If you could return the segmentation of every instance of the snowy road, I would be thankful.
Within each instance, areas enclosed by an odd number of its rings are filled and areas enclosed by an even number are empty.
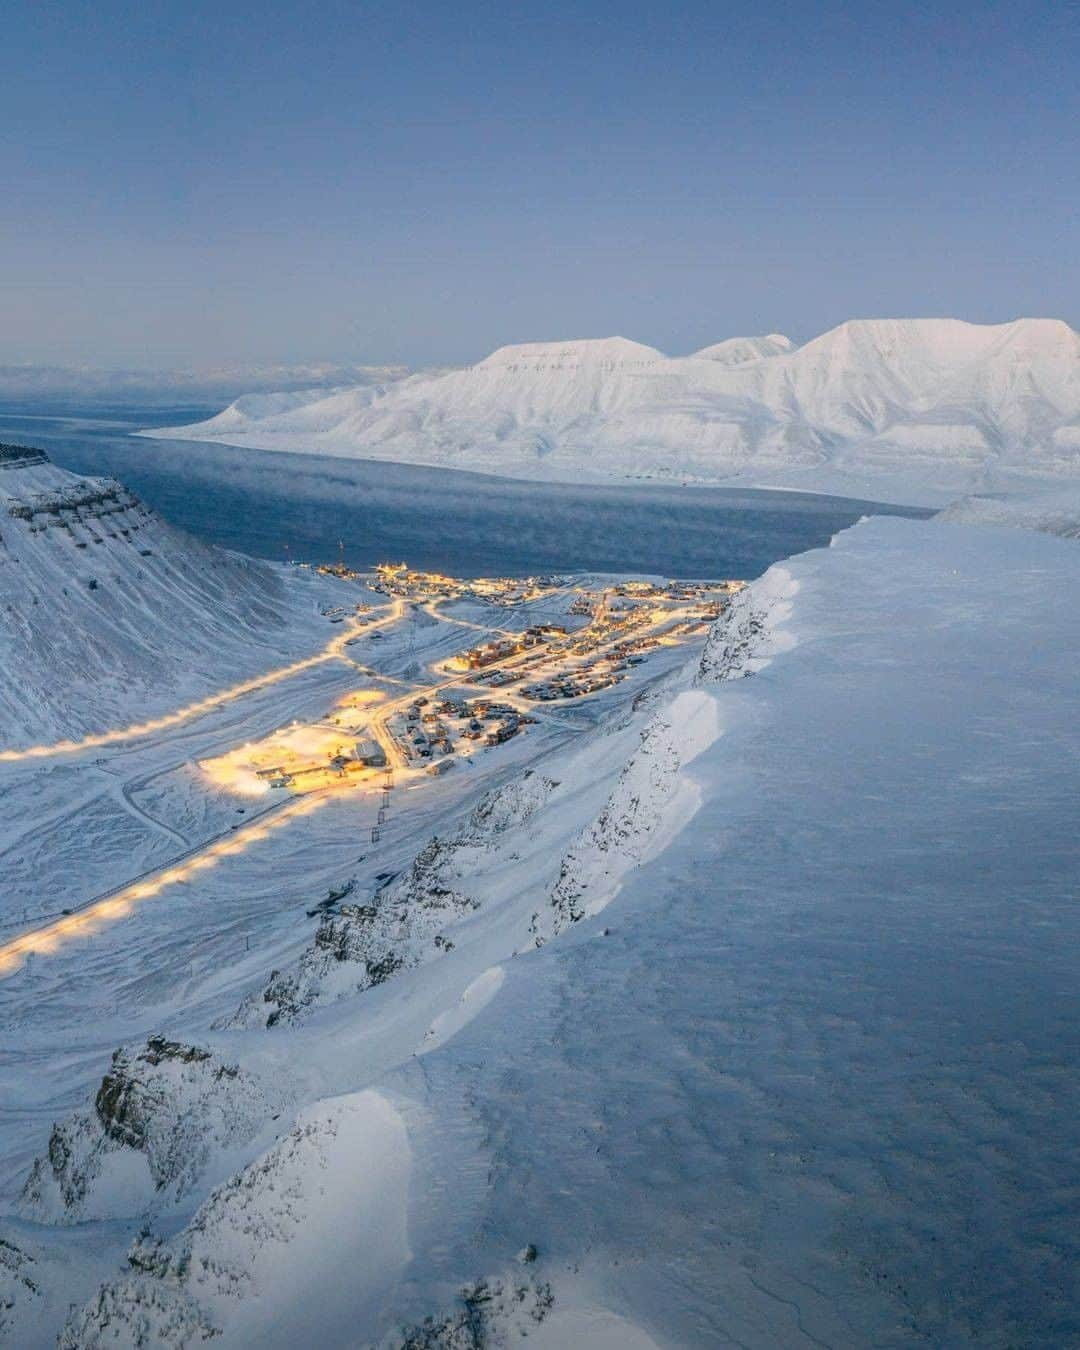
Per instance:
[[[99,757],[93,765],[108,784],[97,805],[109,795],[153,835],[182,846],[182,852],[127,876],[123,882],[39,916],[42,921],[0,943],[0,978],[11,974],[31,955],[51,955],[63,943],[96,933],[102,925],[127,917],[135,905],[159,897],[230,856],[266,841],[271,831],[317,810],[329,788],[297,802],[281,801],[249,818],[241,828],[234,822],[195,843],[163,818],[164,812],[153,814],[137,800],[156,780],[170,776],[193,759],[190,745],[183,760],[161,757],[193,732],[186,726],[204,719],[216,729],[211,733],[220,745],[223,714],[229,715],[233,705],[269,691],[269,709],[284,723],[277,687],[285,694],[297,678],[332,663],[357,666],[346,648],[378,629],[398,637],[390,648],[391,666],[405,644],[415,657],[419,632],[429,673],[405,682],[406,693],[379,704],[365,727],[383,746],[389,764],[400,771],[409,767],[394,736],[388,730],[388,720],[420,696],[428,697],[460,686],[462,675],[441,676],[437,673],[448,645],[458,645],[455,630],[464,628],[489,638],[508,635],[512,630],[447,613],[444,606],[434,601],[422,606],[425,626],[398,596],[380,618],[350,624],[313,657],[274,670],[154,720],[94,735],[79,742],[65,742],[6,752],[7,763],[43,760],[116,745],[135,748],[136,755],[116,760],[116,769]],[[84,796],[55,820],[35,823],[9,846],[25,854],[34,836],[43,833],[50,840],[58,829],[74,827],[85,818],[93,796]],[[639,632],[662,636],[689,611],[675,608],[660,611]],[[588,726],[577,717],[540,711],[540,719],[553,722],[561,731]],[[489,664],[488,672],[511,669],[536,656],[526,651]],[[567,594],[564,589],[550,588],[538,595],[530,608],[544,607]],[[523,712],[536,713],[536,706],[507,690],[500,697]],[[602,657],[621,639],[617,636],[596,644],[595,652]],[[374,778],[357,789],[372,795],[382,789]],[[134,766],[148,762],[154,767],[141,771]]]
[[[0,1189],[21,1172],[47,1121],[86,1091],[117,1042],[187,1006],[199,1021],[228,1008],[277,949],[285,960],[313,927],[306,911],[354,874],[364,886],[407,863],[424,831],[538,756],[588,730],[611,704],[610,693],[593,707],[545,711],[530,735],[438,781],[421,776],[413,792],[403,785],[375,848],[369,840],[378,815],[380,780],[372,787],[285,799],[260,818],[257,801],[239,799],[207,782],[196,765],[239,744],[261,739],[283,724],[317,718],[360,683],[389,693],[391,705],[452,680],[423,673],[461,648],[463,632],[500,632],[502,624],[490,608],[453,606],[452,613],[414,623],[398,601],[384,641],[346,649],[349,656],[313,663],[280,680],[251,682],[252,687],[138,740],[0,765],[6,811],[2,865],[6,888],[0,956],[0,1025],[20,1046],[0,1052],[0,1095],[6,1103]],[[617,697],[647,688],[685,658],[679,648],[659,652],[653,669],[641,669]],[[74,1021],[80,1027],[58,1056],[56,1036]],[[552,613],[550,596],[538,607],[541,617]],[[349,637],[348,629],[334,638],[335,649]]]
[[[96,733],[74,740],[65,740],[15,749],[0,749],[0,763],[19,763],[30,760],[51,759],[59,755],[76,754],[89,750],[138,741],[204,716],[252,693],[293,678],[297,675],[325,663],[347,658],[344,649],[347,643],[358,635],[401,621],[404,605],[396,600],[382,618],[371,621],[364,628],[353,622],[327,643],[324,649],[312,656],[271,670],[156,718]]]

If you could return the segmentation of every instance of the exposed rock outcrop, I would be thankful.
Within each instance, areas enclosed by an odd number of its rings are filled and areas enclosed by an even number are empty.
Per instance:
[[[78,1112],[53,1127],[46,1154],[35,1162],[22,1194],[22,1210],[27,1216],[44,1222],[71,1223],[90,1218],[120,1217],[146,1212],[184,1196],[204,1173],[215,1149],[236,1147],[253,1138],[284,1101],[281,1086],[268,1087],[254,1076],[203,1048],[152,1036],[140,1051],[117,1049],[89,1111]]]
[[[776,652],[791,644],[780,630],[791,609],[790,600],[798,587],[786,568],[776,565],[761,578],[736,594],[710,629],[698,669],[697,682],[701,684],[719,683],[752,675],[765,666]]]
[[[224,1336],[231,1345],[265,1344],[265,1327],[280,1313],[295,1311],[294,1300],[309,1292],[314,1270],[333,1262],[378,1264],[379,1255],[401,1264],[409,1258],[403,1217],[408,1180],[408,1149],[404,1127],[392,1106],[376,1094],[367,1092],[323,1102],[309,1108],[271,1148],[214,1189],[184,1229],[165,1241],[144,1228],[129,1250],[126,1269],[101,1287],[87,1304],[71,1314],[59,1340],[60,1350],[112,1350],[164,1346],[180,1350]],[[306,1344],[318,1341],[319,1318],[308,1321],[309,1340],[280,1331],[273,1344]]]
[[[20,1303],[40,1301],[41,1291],[35,1269],[36,1261],[32,1254],[10,1240],[0,1237],[0,1341],[4,1340],[9,1333]]]
[[[642,733],[639,747],[626,763],[604,807],[565,853],[547,906],[533,914],[530,930],[537,947],[574,923],[603,909],[616,894],[626,873],[649,858],[671,831],[677,831],[696,810],[696,794],[691,783],[681,776],[681,769],[718,735],[715,700],[703,691],[685,691],[662,713],[655,716]]]
[[[507,1277],[479,1280],[461,1290],[455,1307],[440,1315],[434,1315],[415,1325],[400,1329],[383,1340],[378,1350],[496,1350],[510,1343],[510,1335],[516,1341],[545,1320],[556,1302],[550,1283],[533,1278]]]
[[[428,841],[401,875],[379,889],[368,904],[342,905],[337,912],[323,917],[312,944],[289,972],[273,971],[265,988],[249,996],[234,1014],[218,1025],[229,1028],[271,1027],[299,1022],[311,1009],[364,991],[382,983],[400,971],[424,964],[454,948],[453,938],[445,930],[480,907],[480,901],[468,892],[468,878],[478,856],[493,847],[506,832],[524,824],[559,784],[541,774],[529,772],[484,796],[458,831],[446,838],[436,836]]]

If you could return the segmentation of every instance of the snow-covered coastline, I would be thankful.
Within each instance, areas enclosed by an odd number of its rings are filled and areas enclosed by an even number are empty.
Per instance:
[[[730,339],[686,357],[668,357],[654,348],[620,338],[504,347],[469,369],[415,375],[384,385],[239,399],[210,421],[143,432],[146,436],[221,442],[241,447],[404,462],[548,481],[650,481],[792,488],[916,505],[942,506],[961,494],[1044,489],[1080,477],[1080,336],[1057,320],[1025,319],[995,326],[931,319],[850,321],[798,347],[782,336]]]

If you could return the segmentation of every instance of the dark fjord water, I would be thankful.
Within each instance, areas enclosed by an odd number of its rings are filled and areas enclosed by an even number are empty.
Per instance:
[[[926,511],[799,493],[651,485],[618,487],[543,484],[369,461],[261,452],[202,443],[146,440],[132,435],[139,427],[197,421],[216,410],[191,407],[51,412],[0,410],[0,440],[42,446],[56,464],[79,473],[116,476],[171,522],[223,546],[275,560],[326,561],[339,557],[359,568],[388,558],[459,574],[523,574],[561,570],[636,571],[677,576],[757,576],[777,559],[827,543],[832,535],[868,512],[924,516]]]

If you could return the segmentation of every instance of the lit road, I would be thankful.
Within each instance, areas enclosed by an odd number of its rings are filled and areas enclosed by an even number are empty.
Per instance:
[[[285,801],[267,818],[230,832],[211,844],[199,847],[187,856],[122,887],[38,928],[28,931],[0,946],[0,979],[10,975],[32,954],[49,954],[73,938],[91,936],[107,924],[128,916],[138,904],[158,897],[170,888],[217,866],[226,858],[242,853],[300,817],[308,816],[326,803],[328,796],[314,793]]]
[[[73,740],[66,740],[50,744],[0,751],[0,762],[16,762],[76,753],[89,749],[120,744],[180,725],[251,693],[291,678],[304,671],[335,660],[349,660],[344,651],[346,643],[354,637],[400,620],[404,612],[404,601],[397,598],[383,618],[362,626],[354,624],[333,638],[322,651],[310,657],[272,670],[157,718]]]
[[[342,789],[362,792],[371,788],[370,779],[321,786],[283,800],[246,825],[198,845],[159,870],[152,871],[0,945],[0,979],[18,969],[31,954],[50,954],[72,939],[93,935],[107,924],[128,916],[137,905],[152,899],[268,839],[271,834],[316,811]],[[73,741],[0,753],[0,761],[33,759],[125,742],[173,727],[317,665],[338,660],[357,665],[346,652],[346,644],[353,638],[407,619],[407,598],[397,597],[379,620],[349,625],[314,656],[274,670],[157,719]],[[381,745],[391,770],[413,770],[388,725],[389,719],[422,696],[429,696],[470,682],[470,672],[454,672],[441,677],[433,671],[427,682],[417,682],[405,692],[375,708],[364,725]],[[680,644],[689,638],[663,631],[691,616],[688,606],[668,606],[608,636],[602,636],[603,603],[577,638],[593,632],[592,661],[626,639],[654,635],[660,642]],[[544,666],[571,667],[577,663],[562,653],[548,652],[537,661],[539,648],[511,654],[484,667],[487,673],[529,664],[537,677]],[[455,619],[440,613],[436,600],[423,607],[432,619],[492,635],[506,630]],[[545,711],[508,689],[484,691],[488,697],[497,696],[520,711],[544,715]]]

